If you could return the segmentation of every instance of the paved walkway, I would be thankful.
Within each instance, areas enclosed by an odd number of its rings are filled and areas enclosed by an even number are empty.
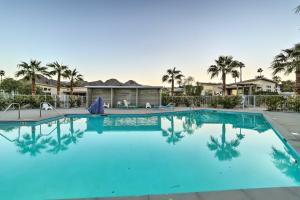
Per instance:
[[[267,200],[300,200],[300,187],[289,187],[285,188],[278,188],[256,189],[221,191],[177,194],[161,195],[154,195],[135,197],[100,198],[91,198],[93,199],[106,200],[104,199],[115,200],[145,200],[143,199],[152,200],[206,200],[254,200],[258,199]],[[287,140],[300,154],[300,113],[269,112],[260,110],[273,125]],[[172,110],[168,109],[164,110],[158,109],[107,109],[104,111],[108,114],[141,114],[163,112],[168,112]],[[42,119],[56,116],[60,114],[87,114],[86,109],[80,108],[75,109],[58,109],[59,114],[55,111],[42,111]],[[21,121],[31,121],[40,120],[39,113],[39,110],[21,110]],[[10,112],[0,114],[0,121],[17,121],[17,111],[8,111]],[[189,110],[189,108],[175,108],[174,111]],[[252,112],[258,112],[258,110],[246,110]]]

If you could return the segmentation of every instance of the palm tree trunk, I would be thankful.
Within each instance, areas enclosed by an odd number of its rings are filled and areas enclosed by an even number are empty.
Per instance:
[[[58,73],[57,82],[57,95],[60,95],[61,79],[61,75],[62,74]]]
[[[73,81],[71,79],[70,86],[70,94],[72,97],[73,93]]]
[[[175,95],[174,94],[174,77],[172,75],[172,79],[171,92],[171,96]]]
[[[299,66],[296,70],[296,92],[299,96],[300,94],[300,68]]]
[[[240,67],[240,82],[242,82],[242,67]]]
[[[223,96],[227,95],[226,94],[226,75],[224,72],[222,75],[223,89]]]
[[[35,96],[36,92],[36,82],[35,78],[32,78],[32,95]]]

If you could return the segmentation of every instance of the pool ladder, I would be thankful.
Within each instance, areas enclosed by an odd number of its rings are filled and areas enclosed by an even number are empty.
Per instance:
[[[8,111],[13,105],[18,105],[18,119],[22,118],[21,117],[20,113],[21,107],[19,103],[13,103],[9,104],[9,105],[4,111],[4,113]]]

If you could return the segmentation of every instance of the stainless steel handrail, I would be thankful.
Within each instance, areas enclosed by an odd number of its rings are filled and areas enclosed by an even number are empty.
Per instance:
[[[40,117],[42,117],[42,105],[45,103],[49,105],[50,107],[51,105],[51,108],[59,114],[62,115],[59,111],[57,111],[55,107],[51,104],[48,102],[41,102],[40,105]]]
[[[4,113],[8,111],[12,105],[18,105],[18,119],[22,118],[21,117],[20,112],[21,107],[19,103],[11,103],[4,111]]]

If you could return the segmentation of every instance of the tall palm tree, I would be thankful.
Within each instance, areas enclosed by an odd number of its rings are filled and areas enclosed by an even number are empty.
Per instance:
[[[66,78],[69,79],[70,83],[69,82],[70,91],[70,95],[73,95],[73,90],[76,85],[79,81],[83,81],[83,76],[78,72],[76,68],[74,70],[70,70],[70,69],[65,70],[64,74],[62,75]]]
[[[207,143],[208,148],[212,151],[215,151],[215,156],[221,161],[232,160],[232,158],[235,158],[239,156],[240,154],[236,147],[238,147],[240,143],[240,139],[239,138],[228,141],[226,139],[226,126],[223,122],[222,126],[222,130],[221,141],[220,141],[216,138],[212,136],[210,138],[211,141]]]
[[[40,78],[42,76],[50,76],[49,72],[47,72],[47,68],[42,66],[41,65],[41,61],[33,60],[32,60],[28,63],[24,62],[20,62],[22,63],[18,65],[19,71],[16,72],[15,76],[18,77],[22,77],[26,80],[30,81],[31,79],[31,85],[32,95],[35,95],[36,93],[36,80]]]
[[[263,70],[262,68],[258,68],[257,72],[259,73],[259,76],[257,77],[262,78],[262,74]]]
[[[240,69],[240,82],[242,82],[242,68],[246,67],[244,66],[246,65],[242,62],[240,62],[239,61],[238,66]]]
[[[239,78],[240,74],[237,70],[232,70],[232,78],[234,78],[235,84],[237,82],[236,79]]]
[[[0,80],[1,78],[0,85],[1,85],[3,77],[4,75],[5,77],[5,71],[4,70],[0,70]]]
[[[181,81],[184,76],[183,76],[181,71],[176,69],[176,67],[172,68],[174,69],[168,69],[166,74],[162,77],[162,82],[166,82],[171,83],[171,96],[175,95],[174,94],[174,87],[175,81]]]
[[[50,139],[51,138],[42,138],[42,135],[38,134],[37,136],[36,132],[36,128],[37,127],[33,126],[31,128],[31,134],[29,134],[27,133],[23,135],[21,139],[15,141],[16,146],[19,148],[19,152],[23,154],[27,154],[28,153],[32,156],[36,156],[39,152],[40,154],[42,149],[43,150],[47,148],[47,144],[49,143]]]
[[[293,47],[289,49],[282,50],[282,53],[278,54],[274,59],[272,63],[271,68],[273,70],[273,74],[274,76],[278,74],[279,73],[284,72],[285,75],[290,75],[288,74],[295,73],[296,75],[296,90],[297,94],[300,94],[300,42]]]
[[[218,77],[220,73],[221,75],[221,76],[223,87],[223,95],[227,94],[226,93],[226,75],[232,72],[233,69],[238,67],[239,66],[239,62],[235,60],[234,61],[232,56],[221,56],[216,60],[215,61],[216,65],[212,65],[208,68],[207,73],[211,75],[211,79],[215,77]]]
[[[60,93],[61,83],[61,78],[64,73],[67,69],[68,67],[65,65],[60,64],[56,61],[57,62],[50,63],[46,65],[52,69],[52,71],[50,71],[50,74],[53,75],[57,75],[57,86],[56,84],[57,90],[57,95],[61,94]]]
[[[61,133],[61,124],[60,120],[58,120],[56,121],[57,125],[57,135],[55,140],[54,138],[49,141],[49,145],[53,148],[47,150],[49,151],[47,152],[51,153],[56,154],[62,151],[63,151],[67,150],[67,146],[62,142],[68,137],[66,135],[62,136]]]

